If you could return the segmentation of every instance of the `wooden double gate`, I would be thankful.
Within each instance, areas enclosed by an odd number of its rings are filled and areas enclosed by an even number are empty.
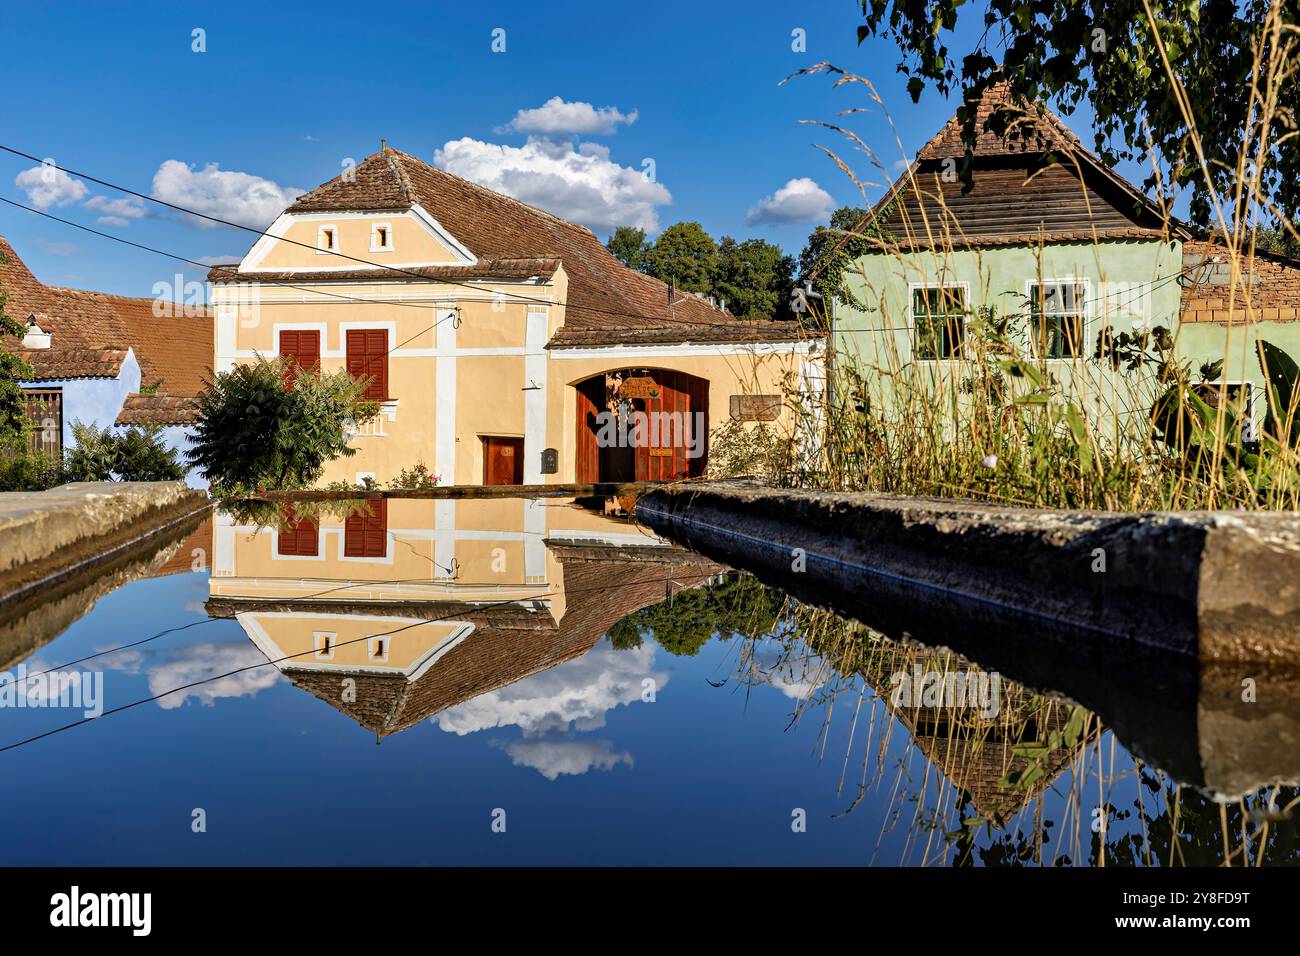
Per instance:
[[[63,417],[62,389],[23,389],[23,397],[25,404],[25,414],[32,424],[28,437],[29,450],[47,452],[57,457],[62,455]]]
[[[661,369],[625,369],[594,376],[577,384],[576,482],[664,481],[703,476],[707,461],[709,381],[686,373]]]

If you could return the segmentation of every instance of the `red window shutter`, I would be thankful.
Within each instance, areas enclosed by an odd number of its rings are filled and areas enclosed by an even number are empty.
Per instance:
[[[344,553],[345,557],[385,557],[387,553],[387,530],[386,499],[372,499],[365,502],[369,507],[370,514],[354,514],[345,519],[345,532]]]
[[[320,362],[320,334],[318,330],[281,330],[280,335],[280,355],[288,359],[290,364],[285,374],[286,385],[291,385],[296,378],[299,369],[318,369]]]
[[[362,329],[347,330],[346,343],[346,361],[349,374],[355,378],[370,377],[371,381],[364,395],[367,399],[381,400],[389,398],[388,389],[388,351],[386,330]]]
[[[309,518],[297,519],[290,505],[285,512],[285,517],[289,523],[287,527],[279,532],[277,552],[283,556],[315,556],[318,551],[318,528]]]

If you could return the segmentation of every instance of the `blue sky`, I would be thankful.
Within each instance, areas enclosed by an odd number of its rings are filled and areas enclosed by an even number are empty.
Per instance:
[[[0,76],[8,93],[0,142],[103,179],[265,226],[292,191],[312,188],[378,148],[381,136],[399,148],[591,226],[603,238],[617,221],[663,226],[679,220],[700,220],[714,236],[763,237],[796,254],[827,206],[862,202],[856,188],[814,144],[828,145],[849,159],[860,177],[881,184],[884,175],[836,133],[800,123],[858,106],[872,111],[845,118],[890,168],[903,157],[883,116],[854,86],[834,90],[826,77],[779,80],[822,59],[871,78],[886,103],[909,156],[949,117],[953,106],[931,91],[913,106],[895,69],[897,51],[885,41],[855,42],[861,7],[853,0],[823,0],[814,4],[664,1],[653,4],[576,3],[258,4],[7,5],[0,13]],[[206,227],[83,181],[42,193],[32,162],[0,154],[0,195],[25,202],[35,195],[51,213],[202,261],[239,258],[255,238],[238,230]],[[179,264],[0,205],[0,228],[42,281],[144,296],[178,270]],[[206,52],[192,51],[194,29],[204,30]],[[493,52],[493,30],[504,29],[505,52]],[[792,50],[795,29],[805,30],[806,51]],[[653,160],[654,183],[640,176],[646,159]]]

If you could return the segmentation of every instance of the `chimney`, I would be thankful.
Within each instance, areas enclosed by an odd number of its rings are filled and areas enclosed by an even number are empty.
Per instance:
[[[26,329],[21,345],[24,349],[45,350],[51,348],[51,333],[44,330],[37,321],[37,316],[33,314],[28,317]]]

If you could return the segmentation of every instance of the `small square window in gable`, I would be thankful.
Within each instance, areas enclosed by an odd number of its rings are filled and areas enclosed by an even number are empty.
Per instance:
[[[393,231],[390,223],[374,223],[371,227],[371,233],[370,252],[385,252],[393,250]]]
[[[335,225],[322,225],[318,228],[317,243],[317,254],[338,253],[338,231]]]

